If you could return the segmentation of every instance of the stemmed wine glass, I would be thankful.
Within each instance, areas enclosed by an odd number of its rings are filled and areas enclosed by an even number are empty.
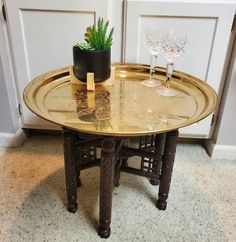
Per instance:
[[[177,57],[181,56],[184,52],[184,48],[186,43],[186,34],[176,33],[174,31],[170,30],[164,34],[162,40],[161,39],[161,44],[164,54],[164,55],[167,60],[166,80],[165,87],[161,87],[155,91],[160,95],[165,96],[176,96],[177,92],[173,89],[171,87],[171,83],[172,75],[174,68],[174,61]]]
[[[149,87],[156,87],[161,85],[161,82],[154,80],[153,76],[155,72],[155,69],[154,69],[157,63],[157,59],[160,52],[162,48],[161,44],[161,40],[162,34],[161,32],[154,28],[155,29],[150,29],[146,32],[143,40],[144,42],[145,47],[149,50],[150,56],[150,75],[148,80],[145,80],[140,83],[143,85]]]

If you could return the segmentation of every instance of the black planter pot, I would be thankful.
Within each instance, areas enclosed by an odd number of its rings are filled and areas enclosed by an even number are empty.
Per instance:
[[[73,49],[73,58],[74,64],[73,68],[74,74],[76,78],[83,82],[86,82],[87,76],[87,72],[93,72],[94,74],[94,81],[97,82],[101,82],[106,80],[110,77],[111,53],[110,48],[106,50],[94,51],[90,51],[82,50],[79,48],[74,46]]]

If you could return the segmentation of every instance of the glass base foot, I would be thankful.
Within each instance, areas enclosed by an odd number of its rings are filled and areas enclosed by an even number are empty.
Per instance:
[[[159,95],[163,96],[167,96],[172,97],[170,96],[175,96],[177,95],[177,91],[176,91],[173,89],[165,87],[162,87],[156,90],[156,91]]]
[[[161,82],[154,80],[145,80],[140,83],[143,85],[149,87],[156,87],[161,86]]]

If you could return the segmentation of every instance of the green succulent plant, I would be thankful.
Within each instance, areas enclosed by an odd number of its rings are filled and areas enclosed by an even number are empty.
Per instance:
[[[81,49],[82,50],[86,50],[90,51],[95,50],[89,43],[85,42],[83,43],[76,43],[75,47],[77,47]]]
[[[108,29],[109,21],[104,22],[104,20],[103,18],[99,18],[96,26],[96,24],[95,24],[92,26],[87,27],[84,37],[85,42],[81,43],[77,43],[75,46],[83,50],[91,51],[94,50],[105,50],[110,48],[112,44],[114,28],[111,29],[109,33],[108,34]]]

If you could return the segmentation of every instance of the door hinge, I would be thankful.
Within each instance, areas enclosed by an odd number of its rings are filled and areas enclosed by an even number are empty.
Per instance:
[[[2,14],[5,21],[7,20],[6,14],[5,5],[2,5]]]
[[[211,127],[214,123],[215,119],[215,115],[213,113],[211,121]]]
[[[234,17],[231,28],[231,31],[233,31],[236,23],[236,15],[234,15]]]
[[[18,104],[18,111],[21,116],[22,114],[21,104]]]

